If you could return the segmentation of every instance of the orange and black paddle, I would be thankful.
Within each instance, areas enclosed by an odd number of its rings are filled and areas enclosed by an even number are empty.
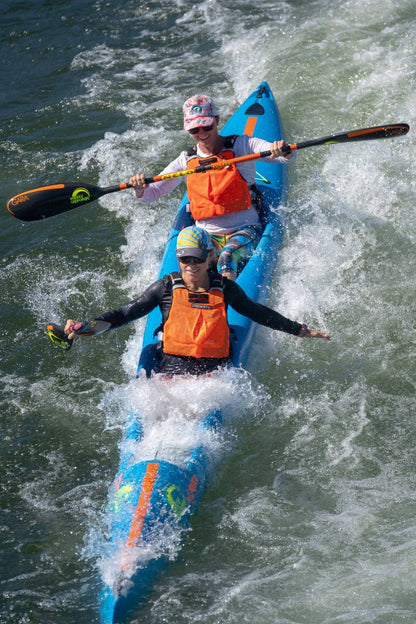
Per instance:
[[[91,184],[72,183],[61,183],[37,188],[22,192],[8,200],[7,208],[12,215],[23,221],[32,221],[47,218],[73,209],[91,202],[107,194],[130,188],[132,186],[127,183],[101,188]],[[316,146],[388,138],[404,135],[409,131],[409,126],[406,122],[397,124],[388,124],[346,132],[335,133],[327,136],[298,143],[291,144],[286,151]],[[159,181],[203,172],[246,161],[264,158],[270,155],[270,150],[217,162],[212,162],[208,159],[197,168],[159,175],[145,180],[147,184]]]

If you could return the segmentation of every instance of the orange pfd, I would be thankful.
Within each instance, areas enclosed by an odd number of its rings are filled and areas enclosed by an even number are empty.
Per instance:
[[[226,167],[209,170],[199,174],[188,176],[186,181],[191,213],[195,220],[199,220],[232,213],[247,209],[251,206],[251,197],[247,182],[242,176],[235,164]],[[208,158],[201,158],[196,156],[191,156],[187,163],[187,168],[192,169],[204,164],[214,163],[232,159],[235,155],[232,150],[226,148],[233,145],[237,136],[233,137],[226,137],[225,148],[218,154]],[[189,154],[196,151],[194,147]]]
[[[163,327],[163,351],[168,354],[201,358],[226,358],[229,354],[229,331],[221,277],[214,277],[208,291],[195,293],[188,291],[179,273],[172,273],[171,277],[173,285],[172,290],[172,305],[167,319]]]

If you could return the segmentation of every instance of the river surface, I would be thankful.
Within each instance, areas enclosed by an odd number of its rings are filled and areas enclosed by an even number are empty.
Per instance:
[[[188,396],[195,411],[211,402],[229,402],[230,423],[222,457],[178,561],[172,564],[132,624],[415,624],[416,616],[415,237],[416,3],[412,0],[201,0],[141,1],[125,0],[3,0],[0,19],[0,193],[1,287],[0,363],[1,489],[0,622],[4,624],[92,624],[98,622],[99,575],[107,565],[100,554],[107,490],[117,470],[120,440],[130,404],[156,411],[165,423],[151,443],[169,454],[169,419]],[[44,333],[47,322],[92,317],[132,299],[156,278],[166,236],[181,190],[151,206],[140,207],[129,190],[42,222],[22,223],[5,210],[6,200],[20,191],[57,182],[80,180],[103,186],[124,182],[138,170],[154,176],[190,142],[181,128],[183,100],[198,91],[212,95],[224,122],[261,81],[267,80],[277,99],[288,143],[346,130],[406,120],[412,128],[408,136],[396,139],[304,149],[289,170],[289,201],[282,208],[284,237],[268,302],[285,315],[331,333],[332,342],[302,340],[260,328],[244,376],[199,385],[189,381],[169,395],[151,381],[140,386],[134,379],[144,325],[142,321],[95,339],[78,341],[68,353],[54,347]]]

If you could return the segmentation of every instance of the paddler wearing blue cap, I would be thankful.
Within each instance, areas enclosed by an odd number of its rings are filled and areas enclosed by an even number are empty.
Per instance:
[[[186,181],[190,210],[197,226],[201,227],[209,233],[214,244],[218,272],[228,278],[235,279],[253,253],[260,239],[262,230],[259,213],[259,195],[255,182],[255,161],[246,161],[238,164],[205,172],[203,176],[187,176]],[[271,143],[262,139],[245,135],[224,137],[218,133],[219,116],[213,100],[208,95],[200,94],[188,98],[183,105],[184,128],[197,143],[189,150],[184,151],[163,170],[160,175],[197,167],[208,159],[224,160],[270,150],[271,155],[263,161],[284,164],[295,159],[297,154],[282,140]],[[152,202],[172,191],[183,181],[184,177],[175,177],[156,182],[149,185],[145,183],[145,173],[138,173],[130,178],[129,183],[133,186],[136,197],[142,202]]]
[[[161,359],[159,372],[168,375],[186,374],[199,375],[230,365],[230,332],[227,320],[227,306],[231,306],[239,313],[262,325],[300,337],[331,339],[327,333],[310,329],[305,325],[289,319],[274,310],[251,299],[236,282],[209,269],[212,244],[207,231],[195,225],[184,229],[178,234],[176,250],[180,271],[166,275],[149,286],[139,297],[117,309],[106,312],[93,319],[110,323],[109,329],[115,329],[146,315],[159,305],[162,315],[161,329],[163,333]],[[65,332],[71,340],[75,335],[73,328],[78,322],[69,318],[65,326]]]

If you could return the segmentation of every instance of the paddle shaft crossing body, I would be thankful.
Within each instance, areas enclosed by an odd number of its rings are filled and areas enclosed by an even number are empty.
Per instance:
[[[17,218],[24,221],[31,221],[38,220],[72,210],[80,205],[89,203],[107,194],[131,188],[129,182],[102,188],[88,183],[59,183],[29,190],[12,197],[7,203],[7,208],[10,213]],[[409,125],[405,123],[398,123],[336,133],[303,142],[291,144],[285,148],[285,152],[316,146],[396,137],[406,134],[409,130]],[[223,168],[235,164],[265,158],[272,154],[269,150],[226,160],[213,162],[210,158],[205,159],[198,167],[170,173],[162,174],[153,177],[145,178],[145,183],[149,184],[164,180],[206,172],[210,170]]]

